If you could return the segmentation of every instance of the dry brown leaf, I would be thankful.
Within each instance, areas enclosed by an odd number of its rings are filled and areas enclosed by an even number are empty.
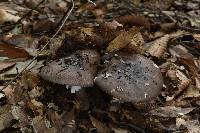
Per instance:
[[[112,131],[113,129],[115,133],[129,133],[129,131],[124,129],[116,128],[112,128]]]
[[[14,58],[21,58],[26,59],[30,57],[29,53],[25,50],[19,47],[13,46],[15,45],[7,44],[0,44],[0,56],[8,57],[13,59]]]
[[[3,38],[3,41],[9,44],[11,44],[18,47],[25,48],[30,48],[34,49],[38,48],[38,40],[29,35],[19,34],[21,35],[8,35]]]
[[[4,89],[3,91],[5,94],[7,98],[7,102],[10,104],[14,104],[12,102],[12,100],[14,96],[14,90],[10,84],[9,86]],[[16,94],[15,93],[15,95],[16,95]]]
[[[30,60],[26,60],[28,61],[20,62],[16,62],[16,63],[15,67],[13,67],[10,69],[0,74],[0,81],[4,81],[12,79],[15,75],[21,72],[25,67],[26,66],[32,61]],[[35,62],[34,60],[26,70],[29,70],[33,72],[38,72],[41,66],[42,68],[43,64],[44,61],[39,61],[38,63],[35,59]]]
[[[200,91],[200,77],[195,77],[196,86]]]
[[[23,93],[24,91],[23,85],[18,81],[17,81],[15,86],[12,86],[10,85],[3,90],[3,91],[5,94],[7,98],[7,103],[11,105],[15,105],[23,99],[24,99]],[[2,88],[5,86],[0,86],[0,88]]]
[[[200,42],[200,34],[195,34],[193,35],[194,39],[195,39]]]
[[[193,60],[193,55],[188,52],[188,51],[184,46],[180,45],[175,45],[177,46],[172,46],[169,48],[170,54],[174,57],[182,58],[188,60]]]
[[[188,89],[186,88],[190,85],[191,81],[189,80],[182,80],[177,86],[179,90],[179,92],[181,92],[186,89]]]
[[[16,22],[21,18],[19,16],[15,15],[12,14],[3,9],[0,9],[0,24],[2,24],[6,22]]]
[[[163,10],[167,10],[173,3],[175,1],[171,0],[165,0],[167,1],[159,0],[145,0],[143,4],[149,7],[151,7],[151,9],[158,8]]]
[[[15,65],[15,62],[7,61],[0,61],[0,72]]]
[[[174,46],[169,49],[170,52],[172,56],[177,57],[184,66],[187,66],[193,75],[196,83],[196,87],[200,89],[200,68],[198,64],[198,60],[195,60],[193,55],[188,52],[186,48],[185,48],[181,45],[176,45],[178,46]]]
[[[145,49],[141,46],[145,43],[142,35],[139,31],[138,33],[137,33],[132,37],[131,42],[127,45],[127,49],[133,51],[134,51],[139,54],[143,54],[145,51]]]
[[[187,89],[183,97],[184,98],[189,98],[200,97],[200,92],[198,88],[196,86],[190,85]]]
[[[39,133],[53,133],[57,132],[57,128],[56,130],[55,128],[51,126],[50,122],[45,118],[44,118],[41,116],[35,116],[37,117],[33,118],[32,124],[34,131],[34,132]]]
[[[31,119],[27,114],[22,107],[15,105],[17,106],[12,106],[11,108],[13,117],[17,120],[21,121],[20,122],[21,127],[26,126],[30,124],[31,124]]]
[[[63,133],[74,133],[72,132],[76,129],[75,120],[75,111],[74,111],[75,109],[70,110],[72,111],[66,112],[65,112],[60,115],[54,111],[52,110],[47,110],[47,114],[54,127],[60,132]]]
[[[194,59],[194,62],[197,67],[200,68],[200,59]]]
[[[169,78],[173,81],[177,79],[176,70],[168,70],[167,73],[166,73]]]
[[[123,48],[128,45],[139,31],[139,29],[137,28],[133,28],[131,29],[127,32],[123,32],[108,44],[108,46],[106,50],[109,52],[112,52],[117,51]]]
[[[168,97],[170,96],[167,96],[167,101],[171,101],[175,99],[180,101],[183,97],[181,96],[183,95],[179,96],[179,93],[180,95],[183,91],[184,93],[186,89],[187,89],[191,82],[191,80],[187,78],[185,74],[178,70],[175,70],[171,71],[171,73],[168,73],[168,76],[172,76],[170,77],[172,81],[174,78],[174,82],[176,79],[177,81],[178,82],[176,86],[178,90],[175,91],[172,96]]]
[[[172,106],[166,106],[164,107],[160,107],[154,110],[152,110],[149,112],[153,115],[159,116],[162,117],[177,117],[182,116],[187,114],[196,108],[184,108]]]
[[[152,42],[150,42],[151,46],[147,48],[147,52],[151,54],[153,56],[160,58],[166,51],[168,45],[168,41],[173,38],[177,37],[185,33],[184,31],[179,31],[169,34],[167,34],[162,37],[157,39]]]
[[[185,125],[186,123],[186,121],[184,119],[180,118],[176,118],[176,128],[178,129],[182,126],[180,125]]]
[[[188,120],[187,122],[186,120],[186,125],[185,126],[187,127],[188,131],[188,133],[199,133],[200,129],[200,124],[198,120]]]
[[[31,72],[26,72],[22,74],[21,81],[26,89],[30,88],[29,89],[31,90],[39,86],[40,80],[40,78],[38,74]],[[39,89],[38,87],[37,89]]]
[[[2,106],[0,109],[0,132],[3,132],[1,131],[7,128],[12,124],[12,120],[14,119],[10,110],[10,105],[4,105],[6,106]]]
[[[168,42],[170,38],[170,37],[167,33],[166,35],[162,37],[155,40],[156,41],[151,42],[151,46],[147,49],[147,52],[151,54],[151,55],[159,58],[163,55],[166,50],[168,43]]]

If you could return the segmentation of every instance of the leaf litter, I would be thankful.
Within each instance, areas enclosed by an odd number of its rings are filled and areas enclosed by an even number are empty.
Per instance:
[[[50,132],[54,133],[77,132],[97,132],[101,133],[106,132],[126,133],[131,132],[185,132],[198,133],[200,125],[199,118],[200,94],[200,37],[199,20],[198,16],[199,12],[199,1],[167,0],[164,5],[161,0],[139,1],[103,1],[99,0],[93,1],[74,1],[75,7],[69,18],[58,34],[51,40],[48,46],[43,48],[48,41],[51,35],[56,32],[56,28],[63,24],[62,17],[66,10],[70,8],[70,2],[62,0],[57,1],[17,1],[1,2],[0,19],[0,68],[0,88],[4,88],[9,81],[19,74],[22,75],[0,92],[0,132]],[[28,63],[30,67],[26,67]]]

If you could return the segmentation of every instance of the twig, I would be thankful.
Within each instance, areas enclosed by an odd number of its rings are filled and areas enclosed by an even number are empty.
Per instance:
[[[71,5],[72,3],[70,10],[65,12],[65,14],[62,20],[60,21],[62,22],[60,26],[59,26],[57,30],[54,34],[47,42],[37,54],[31,61],[31,62],[27,64],[28,65],[24,67],[22,71],[18,74],[4,86],[1,90],[3,90],[11,84],[25,71],[36,59],[49,44],[57,35],[60,31],[66,22],[67,18],[68,19],[74,8],[74,2],[75,1],[71,0]]]

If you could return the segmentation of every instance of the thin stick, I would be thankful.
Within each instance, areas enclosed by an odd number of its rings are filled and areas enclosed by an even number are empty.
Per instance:
[[[64,18],[60,21],[62,21],[61,25],[59,26],[57,30],[54,34],[42,48],[37,54],[31,61],[31,62],[27,64],[28,65],[24,67],[22,71],[18,74],[4,86],[1,90],[3,90],[11,84],[25,71],[36,59],[49,44],[57,35],[63,27],[65,24],[67,20],[72,12],[74,8],[74,2],[75,1],[71,0],[71,5],[72,3],[70,10],[65,13]]]

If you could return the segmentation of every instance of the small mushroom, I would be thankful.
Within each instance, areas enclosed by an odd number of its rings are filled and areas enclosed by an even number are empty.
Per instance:
[[[75,86],[88,87],[93,85],[93,80],[95,76],[97,67],[97,65],[100,59],[100,55],[96,51],[92,50],[80,50],[82,51],[78,51],[71,55],[67,57],[52,61],[42,68],[40,74],[42,78],[51,82],[66,85]]]
[[[151,60],[147,58],[140,55],[132,55],[130,56],[117,56],[113,57],[105,69],[99,73],[95,79],[95,83],[104,91],[110,94],[110,95],[123,101],[136,103],[139,102],[143,102],[151,99],[157,96],[162,88],[163,84],[162,74],[156,64]]]

